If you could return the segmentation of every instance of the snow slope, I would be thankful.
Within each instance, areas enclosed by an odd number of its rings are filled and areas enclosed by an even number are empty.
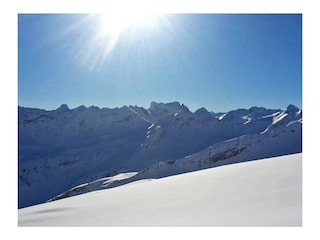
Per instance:
[[[154,180],[140,181],[114,188],[93,192],[25,208],[18,210],[18,226],[25,226],[302,226],[302,153],[284,156],[223,166]]]
[[[165,162],[178,160],[190,156],[198,156],[214,146],[220,146],[217,150],[230,151],[246,139],[250,139],[251,143],[247,141],[246,156],[243,160],[247,160],[301,152],[301,139],[302,111],[291,105],[285,110],[275,110],[256,107],[235,110],[224,114],[213,114],[202,108],[193,113],[189,111],[187,107],[177,102],[169,103],[158,103],[152,102],[149,109],[136,106],[126,106],[113,109],[81,106],[70,110],[66,104],[53,111],[19,107],[19,198],[19,208],[44,202],[70,190],[74,192],[76,186],[92,183],[90,189],[104,182],[100,179],[112,177],[120,173],[131,172],[140,172],[152,166]],[[203,164],[199,168],[195,163],[192,168],[185,168],[182,172],[215,166]],[[258,149],[253,144],[258,139],[263,146]],[[173,175],[167,173],[162,176]],[[108,187],[115,186],[115,182]]]

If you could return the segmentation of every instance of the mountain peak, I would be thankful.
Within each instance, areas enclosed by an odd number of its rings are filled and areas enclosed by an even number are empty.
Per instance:
[[[63,104],[57,109],[56,110],[61,112],[68,111],[70,110],[67,104]]]
[[[182,110],[183,111],[189,111],[189,109],[183,104],[181,104],[178,102],[177,101],[168,103],[159,103],[152,101],[150,106],[149,110],[153,112],[159,112],[174,113],[178,112]]]
[[[286,112],[287,113],[292,116],[295,116],[301,114],[301,110],[299,108],[292,104],[288,105]]]
[[[287,111],[299,111],[300,109],[294,105],[293,104],[289,104],[287,107]]]
[[[196,115],[210,115],[210,113],[208,112],[206,108],[202,107],[203,108],[200,108],[197,110],[195,112]]]
[[[150,107],[150,109],[154,108],[158,108],[166,106],[175,107],[179,107],[180,105],[180,103],[176,101],[168,103],[164,103],[160,102],[159,103],[154,101],[152,101]]]

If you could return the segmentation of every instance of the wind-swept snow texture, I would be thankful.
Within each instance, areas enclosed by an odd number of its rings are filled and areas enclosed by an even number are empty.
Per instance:
[[[25,226],[302,226],[302,153],[283,156],[229,165],[192,172],[154,180],[148,180],[135,182],[115,188],[92,192],[51,202],[25,208],[18,210],[18,226]]]
[[[127,106],[113,109],[81,106],[70,110],[66,104],[53,111],[29,108],[19,107],[19,167],[18,171],[19,187],[19,208],[41,203],[51,199],[57,199],[99,189],[109,188],[126,183],[147,178],[157,178],[232,163],[301,152],[302,148],[301,132],[302,128],[302,111],[291,104],[286,110],[275,110],[258,107],[253,107],[249,109],[240,109],[224,113],[213,114],[202,108],[193,113],[189,111],[187,107],[177,102],[169,103],[158,103],[152,102],[149,109],[136,106]],[[126,175],[127,179],[121,178],[110,178],[118,174],[127,172],[138,172],[136,176]]]

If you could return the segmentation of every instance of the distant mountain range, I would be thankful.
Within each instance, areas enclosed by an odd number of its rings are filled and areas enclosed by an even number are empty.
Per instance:
[[[19,114],[18,125],[19,130],[18,147],[19,208],[41,203],[51,199],[57,199],[95,190],[108,188],[139,180],[168,176],[191,171],[233,163],[302,152],[302,110],[292,105],[288,106],[286,110],[268,109],[261,107],[253,107],[249,109],[240,109],[224,113],[213,113],[201,108],[193,113],[184,105],[177,102],[167,103],[160,103],[152,102],[149,109],[136,106],[126,106],[114,109],[82,106],[72,109],[65,104],[53,111],[31,108],[18,107]]]

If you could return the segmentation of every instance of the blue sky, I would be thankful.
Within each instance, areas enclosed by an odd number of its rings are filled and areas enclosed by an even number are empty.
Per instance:
[[[175,14],[148,16],[132,19],[124,23],[118,18],[109,18],[99,15],[63,14],[35,15],[21,13],[18,17],[18,102],[20,106],[54,109],[65,103],[72,108],[79,106],[120,107],[124,105],[136,105],[148,108],[151,101],[164,102],[178,101],[185,104],[193,111],[202,106],[215,112],[258,106],[284,109],[290,103],[302,108],[302,15],[283,15],[191,14]]]

